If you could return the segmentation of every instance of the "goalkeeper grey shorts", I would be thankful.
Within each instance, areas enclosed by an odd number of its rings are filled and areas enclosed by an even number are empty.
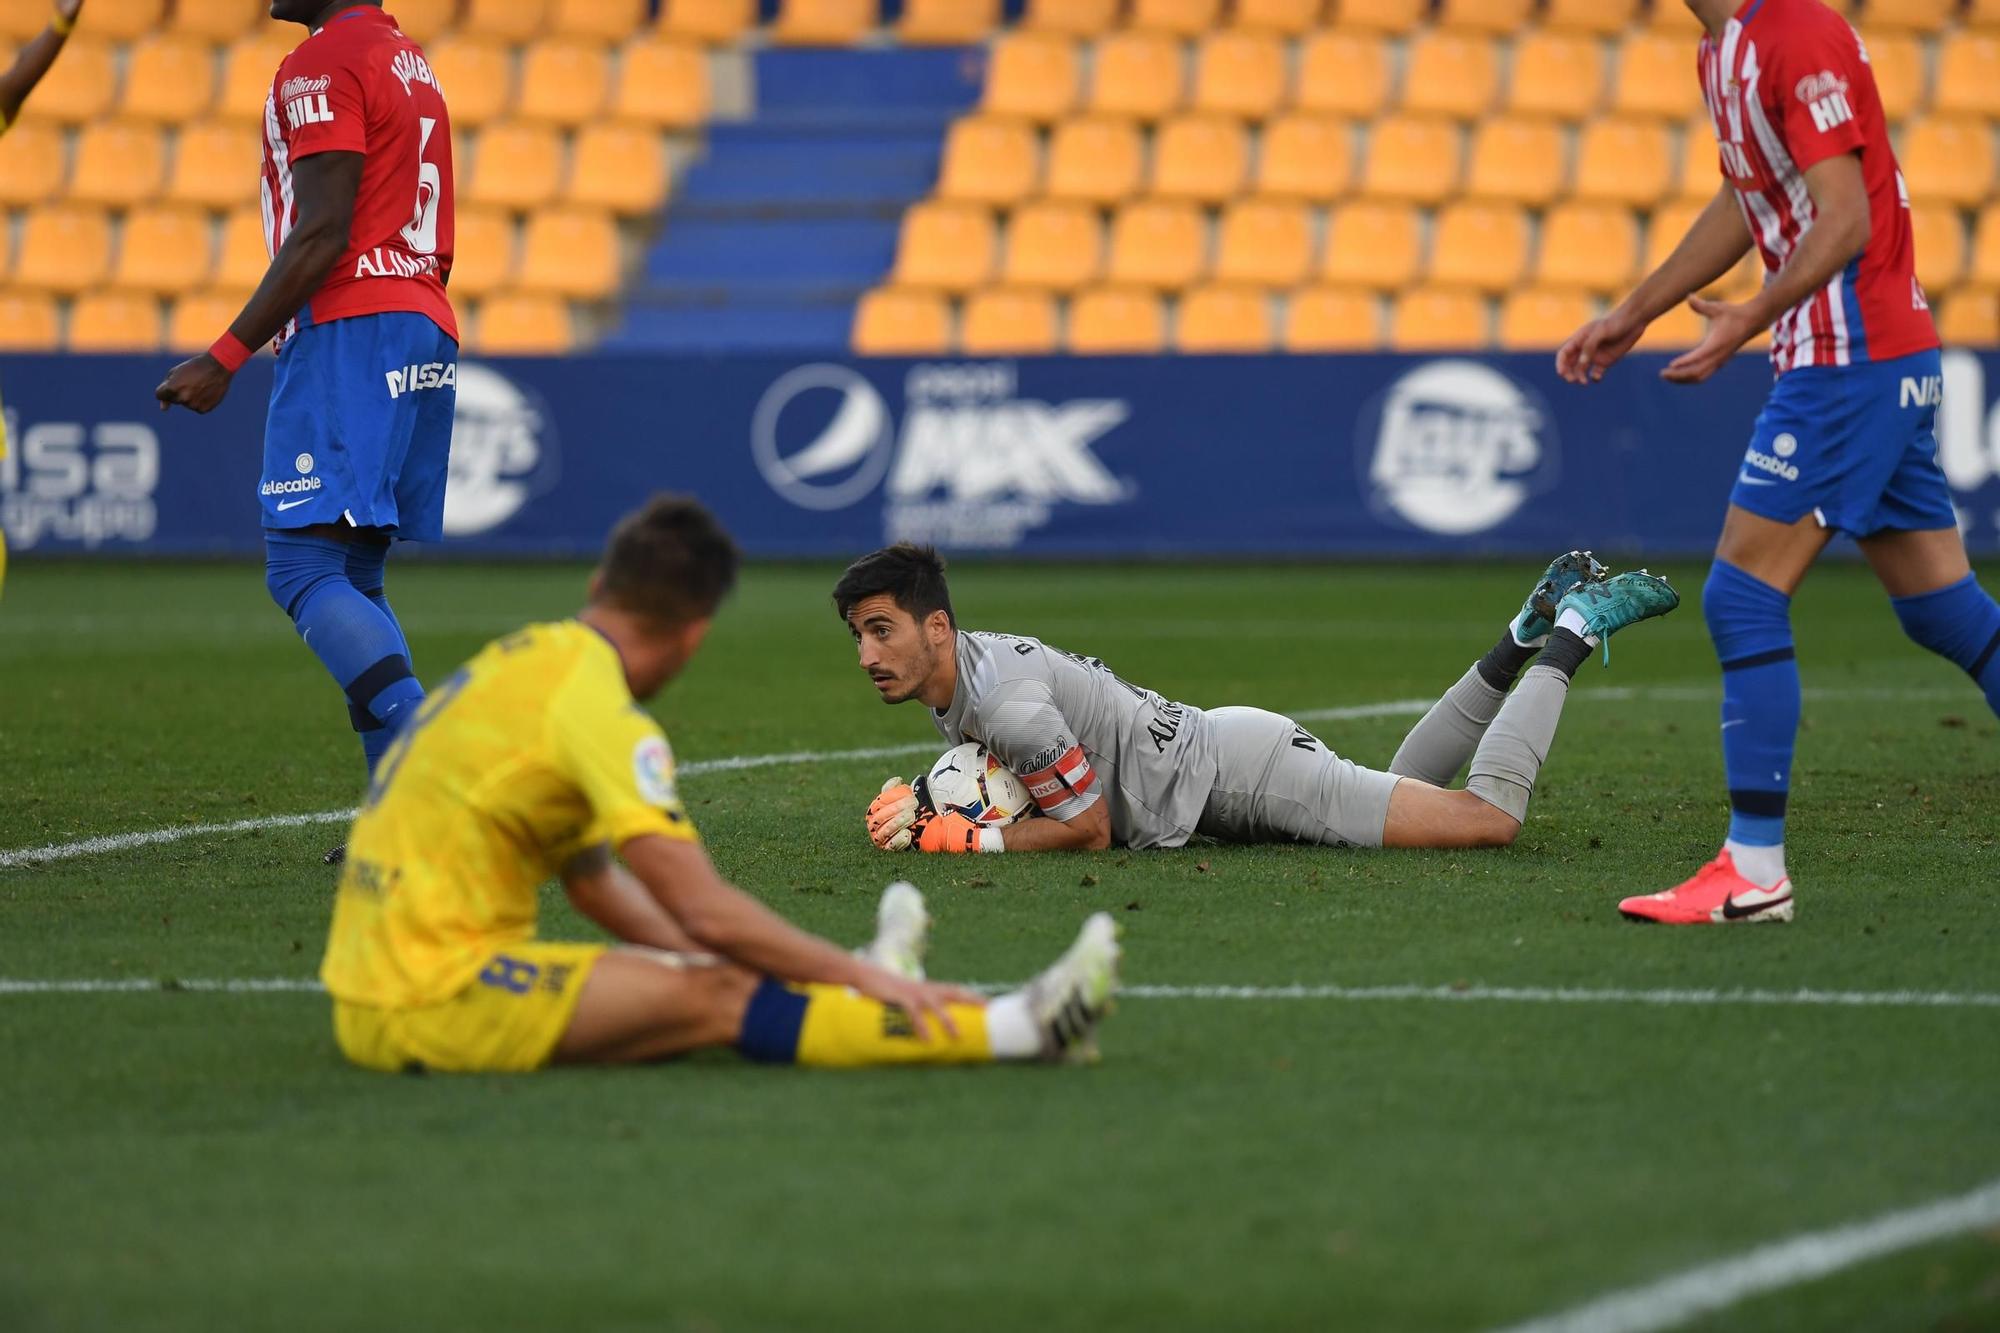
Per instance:
[[[1198,834],[1229,842],[1305,842],[1338,846],[1380,847],[1396,775],[1367,769],[1339,756],[1292,719],[1257,708],[1225,707],[1206,711],[1206,720],[1215,748],[1218,770],[1216,783],[1197,828]]]

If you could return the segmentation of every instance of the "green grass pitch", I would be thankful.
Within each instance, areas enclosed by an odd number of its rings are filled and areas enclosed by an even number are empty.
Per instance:
[[[155,992],[0,996],[0,1329],[1478,1329],[1553,1311],[1761,1244],[1963,1192],[2000,1174],[2000,1008],[1132,997],[1106,1026],[1101,1067],[828,1074],[749,1067],[725,1055],[656,1068],[499,1078],[375,1077],[339,1063],[321,995]],[[1816,571],[1795,606],[1807,698],[1790,835],[1800,920],[1770,929],[1681,931],[1623,923],[1616,898],[1670,884],[1712,854],[1725,826],[1714,669],[1698,609],[1699,567],[1671,570],[1688,604],[1615,640],[1610,670],[1584,667],[1519,845],[1476,855],[1221,847],[1025,857],[891,859],[867,847],[860,814],[881,779],[922,759],[808,762],[689,776],[682,787],[723,871],[807,927],[858,942],[885,880],[910,874],[931,897],[935,973],[995,983],[1023,977],[1056,953],[1090,909],[1118,913],[1131,984],[2000,991],[2000,728],[1967,680],[1908,644],[1864,569]],[[17,564],[0,611],[0,851],[119,833],[328,810],[353,803],[360,762],[340,700],[265,595],[255,568]],[[1416,567],[963,567],[954,591],[966,624],[1040,634],[1185,701],[1313,711],[1434,697],[1489,643],[1537,571],[1490,562]],[[333,825],[194,838],[0,871],[0,980],[308,977],[315,967],[331,902]],[[753,566],[692,671],[654,704],[683,761],[927,741],[925,716],[877,703],[826,600],[832,568]],[[2000,1328],[2000,1235],[1972,1233],[1755,1299],[1699,1328]],[[574,610],[581,567],[464,567],[405,560],[389,583],[426,680],[516,624]],[[1316,721],[1335,749],[1384,765],[1413,716]],[[587,933],[551,891],[547,932]]]

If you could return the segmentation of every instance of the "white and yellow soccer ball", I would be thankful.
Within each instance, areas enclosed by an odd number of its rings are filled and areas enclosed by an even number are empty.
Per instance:
[[[1019,776],[977,742],[966,742],[942,754],[918,784],[919,802],[939,814],[956,813],[982,826],[1005,826],[1033,812],[1033,799]]]

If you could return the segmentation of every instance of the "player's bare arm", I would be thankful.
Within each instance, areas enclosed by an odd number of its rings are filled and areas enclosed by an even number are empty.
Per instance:
[[[1556,356],[1558,374],[1579,386],[1601,380],[1606,370],[1629,352],[1655,319],[1728,273],[1750,248],[1752,240],[1731,186],[1722,185],[1668,258],[1609,313],[1585,324],[1562,345]]]
[[[314,295],[347,247],[364,158],[357,152],[327,151],[294,161],[292,168],[299,217],[252,296],[226,335],[246,350],[269,343]],[[234,374],[212,351],[200,353],[175,367],[155,392],[163,410],[177,404],[199,413],[210,412],[224,399]]]
[[[0,75],[0,129],[12,124],[25,100],[53,65],[73,29],[84,0],[55,0],[51,22],[24,46],[10,68]]]
[[[1674,383],[1693,384],[1706,380],[1749,339],[1829,281],[1864,249],[1871,233],[1871,211],[1860,158],[1854,153],[1832,156],[1804,170],[1804,180],[1815,209],[1815,220],[1789,261],[1751,300],[1739,304],[1693,299],[1692,307],[1711,321],[1703,342],[1676,358],[1662,372],[1662,377]]]
[[[578,854],[562,867],[561,876],[568,897],[577,910],[622,942],[653,948],[681,952],[695,952],[699,948],[655,897],[619,862],[608,845],[601,844]]]

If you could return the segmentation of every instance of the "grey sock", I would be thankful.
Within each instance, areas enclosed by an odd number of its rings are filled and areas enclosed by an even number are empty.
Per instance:
[[[1416,778],[1436,786],[1449,786],[1470,757],[1499,712],[1506,697],[1505,690],[1489,684],[1477,663],[1432,707],[1407,736],[1392,761],[1389,771],[1399,776]]]
[[[1571,680],[1561,667],[1539,663],[1529,668],[1500,711],[1472,759],[1466,789],[1519,821],[1524,821],[1532,788],[1551,747]]]

